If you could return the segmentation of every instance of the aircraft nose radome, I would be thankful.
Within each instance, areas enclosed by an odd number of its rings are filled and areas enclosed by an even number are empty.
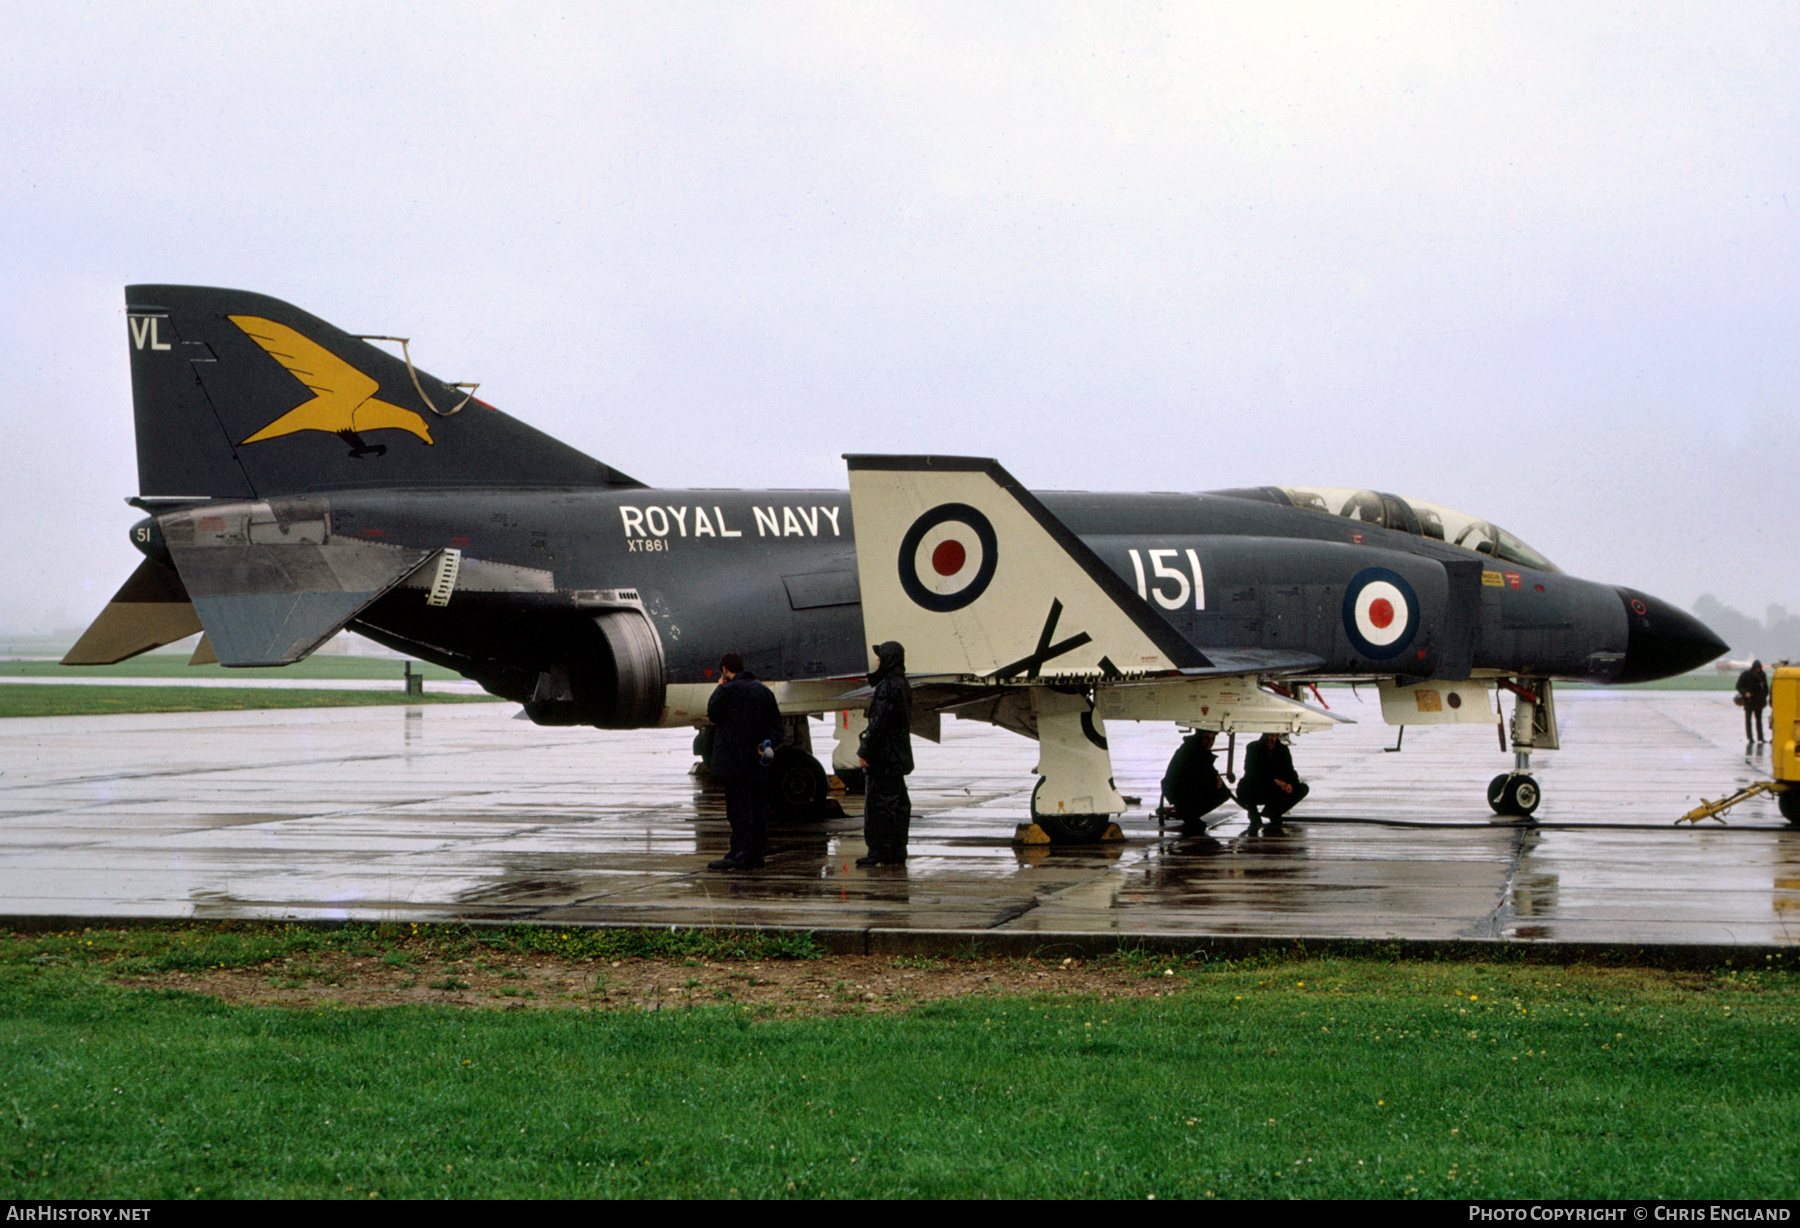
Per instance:
[[[1625,664],[1612,680],[1616,684],[1650,681],[1674,676],[1698,667],[1726,652],[1729,646],[1695,617],[1661,600],[1621,586],[1617,590],[1625,606],[1629,635]]]

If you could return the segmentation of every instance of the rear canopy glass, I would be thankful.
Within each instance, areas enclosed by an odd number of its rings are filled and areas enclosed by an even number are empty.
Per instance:
[[[1516,537],[1489,522],[1433,503],[1367,490],[1327,487],[1267,487],[1271,493],[1279,493],[1290,505],[1438,540],[1507,562],[1542,571],[1557,572],[1561,569]]]

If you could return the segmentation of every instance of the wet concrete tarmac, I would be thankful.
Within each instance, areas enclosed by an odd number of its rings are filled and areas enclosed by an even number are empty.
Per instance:
[[[1206,837],[1181,840],[1156,829],[1157,781],[1178,737],[1169,725],[1111,725],[1118,786],[1145,801],[1124,817],[1125,843],[1078,849],[1021,848],[1011,842],[1028,804],[1035,745],[981,725],[946,721],[943,745],[918,744],[911,860],[904,868],[860,869],[860,798],[845,798],[846,818],[776,828],[766,871],[744,878],[704,870],[727,846],[721,794],[689,776],[691,730],[618,733],[533,727],[501,705],[23,719],[0,722],[0,914],[14,919],[161,917],[499,921],[820,929],[838,948],[901,950],[972,941],[998,948],[1076,940],[1359,939],[1749,947],[1786,946],[1800,935],[1800,837],[1763,798],[1729,813],[1730,826],[1672,827],[1701,796],[1717,797],[1767,773],[1767,751],[1746,756],[1739,714],[1725,693],[1570,691],[1558,696],[1565,750],[1533,756],[1546,799],[1533,827],[1498,823],[1483,801],[1486,781],[1509,764],[1490,727],[1413,727],[1397,755],[1372,697],[1327,690],[1326,700],[1361,723],[1298,739],[1294,757],[1314,791],[1277,834],[1247,835],[1240,811]]]

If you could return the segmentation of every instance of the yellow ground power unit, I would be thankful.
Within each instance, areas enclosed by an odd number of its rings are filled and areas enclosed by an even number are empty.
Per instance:
[[[1706,801],[1676,821],[1694,823],[1709,817],[1722,823],[1721,812],[1762,792],[1776,795],[1781,814],[1791,825],[1800,825],[1800,667],[1783,662],[1775,668],[1771,688],[1772,717],[1770,727],[1773,779],[1754,783],[1719,801]]]

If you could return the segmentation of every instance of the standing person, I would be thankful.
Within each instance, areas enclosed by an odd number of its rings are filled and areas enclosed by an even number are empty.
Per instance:
[[[1266,733],[1249,747],[1246,754],[1244,778],[1237,794],[1239,802],[1249,813],[1251,834],[1260,831],[1265,817],[1271,829],[1279,827],[1281,817],[1310,792],[1309,786],[1299,780],[1289,750],[1277,733]]]
[[[710,771],[725,786],[727,815],[731,830],[731,845],[726,858],[709,863],[707,869],[729,872],[763,868],[767,843],[763,771],[783,733],[778,705],[772,693],[747,669],[739,653],[727,652],[720,660],[720,681],[708,703],[708,718],[716,728]]]
[[[859,762],[865,773],[865,839],[869,853],[855,863],[860,866],[905,864],[910,824],[910,800],[904,777],[915,767],[910,746],[912,698],[905,672],[903,645],[887,641],[874,647],[878,665],[868,678],[874,688],[859,749]]]
[[[1171,759],[1162,782],[1162,791],[1185,834],[1204,830],[1201,818],[1232,797],[1232,792],[1217,770],[1213,747],[1216,735],[1213,731],[1196,729],[1189,733]]]
[[[1736,685],[1737,701],[1744,709],[1746,742],[1766,743],[1763,719],[1763,709],[1769,702],[1770,686],[1762,664],[1759,659],[1754,659],[1749,667],[1739,677]],[[1752,721],[1754,717],[1755,735],[1752,739]]]

